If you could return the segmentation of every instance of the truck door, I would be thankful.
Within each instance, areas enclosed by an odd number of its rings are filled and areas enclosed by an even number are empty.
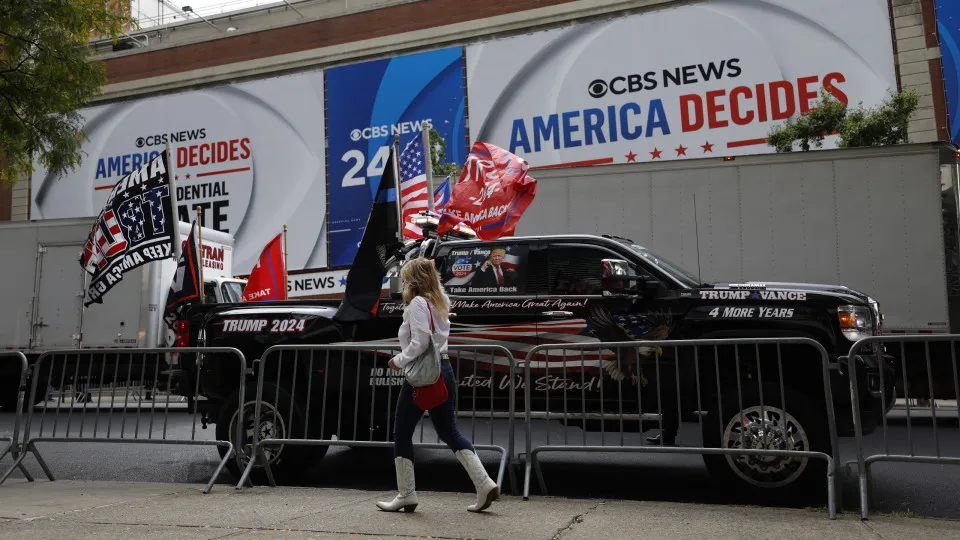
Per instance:
[[[544,291],[545,279],[545,251],[530,243],[505,241],[500,243],[454,245],[442,250],[437,260],[442,282],[451,300],[451,345],[501,345],[510,351],[517,362],[524,360],[528,351],[539,343],[538,324],[544,320],[544,310],[536,301]],[[480,399],[491,396],[491,385],[497,401],[495,407],[507,409],[508,358],[487,352],[459,353],[459,377],[461,392],[460,404],[465,406],[472,405],[476,389],[477,407],[487,407]]]
[[[35,281],[35,293],[36,303],[34,307],[32,342],[32,348],[74,348],[79,346],[80,340],[82,304],[84,291],[84,271],[78,263],[83,247],[79,245],[41,245],[39,254],[38,275]]]
[[[655,279],[638,266],[631,264],[631,270],[641,279],[631,282],[625,281],[615,295],[604,295],[603,259],[624,260],[623,255],[607,247],[571,242],[551,243],[548,250],[548,293],[545,297],[545,307],[551,316],[538,326],[542,343],[559,343],[622,342],[665,338],[669,328],[669,320],[661,324],[654,315],[654,305],[641,294],[638,283]],[[599,349],[595,348],[555,350],[547,356],[539,356],[532,360],[542,378],[548,381],[551,389],[563,389],[586,397],[588,412],[613,414],[617,410],[638,411],[636,404],[642,394],[644,379],[640,365],[653,351],[635,348]],[[551,396],[550,409],[556,411],[563,404],[556,402],[561,391],[553,390]],[[628,419],[635,421],[634,415],[628,415]]]

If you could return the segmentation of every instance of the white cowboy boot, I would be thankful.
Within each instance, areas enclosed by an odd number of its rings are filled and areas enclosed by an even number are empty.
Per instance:
[[[402,509],[406,512],[413,512],[419,504],[415,490],[415,484],[414,465],[412,461],[398,456],[395,460],[396,475],[399,493],[391,502],[376,502],[377,506],[384,511],[396,512]]]
[[[466,470],[474,484],[477,492],[477,500],[476,504],[469,506],[467,511],[476,512],[481,512],[489,507],[493,501],[497,500],[499,496],[499,489],[497,485],[490,477],[475,452],[467,450],[461,450],[456,452],[456,456]]]

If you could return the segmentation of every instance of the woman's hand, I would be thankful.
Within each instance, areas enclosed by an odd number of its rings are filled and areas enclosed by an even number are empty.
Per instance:
[[[396,371],[400,371],[401,369],[400,367],[396,365],[393,359],[391,359],[388,363],[388,367],[393,370]]]

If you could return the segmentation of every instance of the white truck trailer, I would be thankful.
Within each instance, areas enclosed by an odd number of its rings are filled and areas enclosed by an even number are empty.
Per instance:
[[[84,348],[150,348],[167,346],[171,335],[162,319],[166,298],[177,265],[174,259],[144,265],[126,273],[122,281],[103,297],[103,303],[83,307],[89,277],[78,261],[93,223],[92,218],[43,220],[33,222],[0,224],[0,253],[3,257],[0,289],[0,350],[20,350],[33,362],[43,351]],[[232,266],[233,236],[203,227],[201,231],[204,256],[205,302],[239,302],[245,281],[234,279]],[[6,360],[0,363],[0,408],[11,410],[16,404],[19,366]],[[181,239],[185,240],[190,231],[190,224],[179,223]]]
[[[578,233],[617,234],[631,239],[699,274],[704,281],[742,283],[758,278],[788,282],[841,283],[872,295],[885,315],[883,333],[960,333],[960,272],[958,268],[958,149],[948,144],[913,144],[872,148],[831,150],[723,158],[541,170],[530,173],[538,180],[536,199],[517,226],[517,235]]]

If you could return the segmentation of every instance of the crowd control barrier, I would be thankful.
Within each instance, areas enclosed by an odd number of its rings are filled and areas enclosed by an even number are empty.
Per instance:
[[[535,472],[543,495],[547,492],[538,456],[546,452],[702,454],[708,460],[719,460],[747,481],[787,482],[792,474],[802,474],[809,460],[825,460],[829,518],[835,519],[837,509],[835,481],[838,440],[832,395],[828,354],[818,342],[803,338],[774,338],[559,344],[541,345],[531,349],[523,363],[526,458],[523,497],[529,498],[531,473]],[[644,443],[643,431],[678,424],[687,411],[697,415],[702,439],[701,446],[670,446]],[[803,376],[814,389],[821,387],[823,394],[806,401],[790,387]],[[553,434],[549,424],[565,426],[562,435]],[[718,412],[705,420],[703,410]]]
[[[265,351],[257,367],[257,383],[255,399],[247,401],[244,407],[253,407],[254,428],[238,453],[243,471],[237,489],[248,483],[253,468],[259,463],[271,487],[276,485],[273,468],[284,461],[297,470],[303,465],[313,465],[331,446],[391,448],[396,404],[404,378],[402,373],[388,368],[387,363],[399,350],[397,345],[353,344],[275,346]],[[450,345],[448,352],[458,385],[456,407],[459,429],[472,443],[477,451],[496,451],[501,457],[496,481],[502,488],[505,472],[509,471],[512,485],[516,485],[510,463],[513,457],[517,383],[514,357],[505,347],[474,345],[467,346]],[[447,447],[438,436],[425,436],[426,418],[423,418],[414,437],[414,448],[439,449]],[[292,447],[314,447],[313,453],[301,448],[291,454]]]
[[[15,362],[20,364],[20,376],[17,391],[18,395],[14,415],[14,421],[11,436],[0,436],[0,449],[0,463],[10,453],[16,461],[19,454],[20,444],[20,429],[22,422],[24,399],[24,393],[29,369],[27,360],[24,354],[18,351],[1,351],[0,356],[0,363]],[[11,467],[10,471],[19,468],[29,482],[34,480],[27,469],[20,463]]]
[[[870,391],[888,411],[883,416],[879,426],[882,436],[882,449],[864,440],[864,422],[861,407],[853,407],[862,520],[869,517],[872,482],[872,464],[879,462],[960,465],[960,407],[956,407],[956,401],[960,396],[957,347],[960,343],[960,335],[893,335],[864,338],[852,346],[848,359],[851,395],[855,401],[860,392],[860,384],[870,384]],[[858,372],[861,361],[875,365],[887,363],[888,368],[877,370],[878,381],[864,381],[864,374]],[[896,395],[891,379],[903,383],[903,406],[892,410]],[[941,410],[938,404],[937,396],[952,397],[954,404],[951,410]],[[913,404],[922,394],[925,405]]]
[[[204,440],[197,437],[197,406],[193,405],[192,425],[188,433],[183,425],[172,426],[170,421],[173,402],[169,393],[160,399],[159,391],[171,388],[174,382],[170,355],[178,353],[196,353],[217,354],[204,359],[218,361],[233,357],[240,386],[238,401],[242,402],[247,371],[243,354],[235,348],[172,348],[168,349],[79,349],[52,351],[41,355],[32,371],[32,382],[27,403],[38,405],[27,408],[23,437],[25,443],[14,467],[21,467],[27,455],[33,455],[49,480],[54,480],[54,476],[38,448],[38,443],[116,443],[215,446],[227,449],[204,491],[209,493],[234,451],[232,442],[223,440]],[[148,401],[134,395],[136,388],[141,388],[152,395]],[[200,372],[196,369],[197,375],[190,383],[198,391]],[[0,480],[1,485],[13,472],[13,466]],[[239,424],[236,438],[240,438]]]

